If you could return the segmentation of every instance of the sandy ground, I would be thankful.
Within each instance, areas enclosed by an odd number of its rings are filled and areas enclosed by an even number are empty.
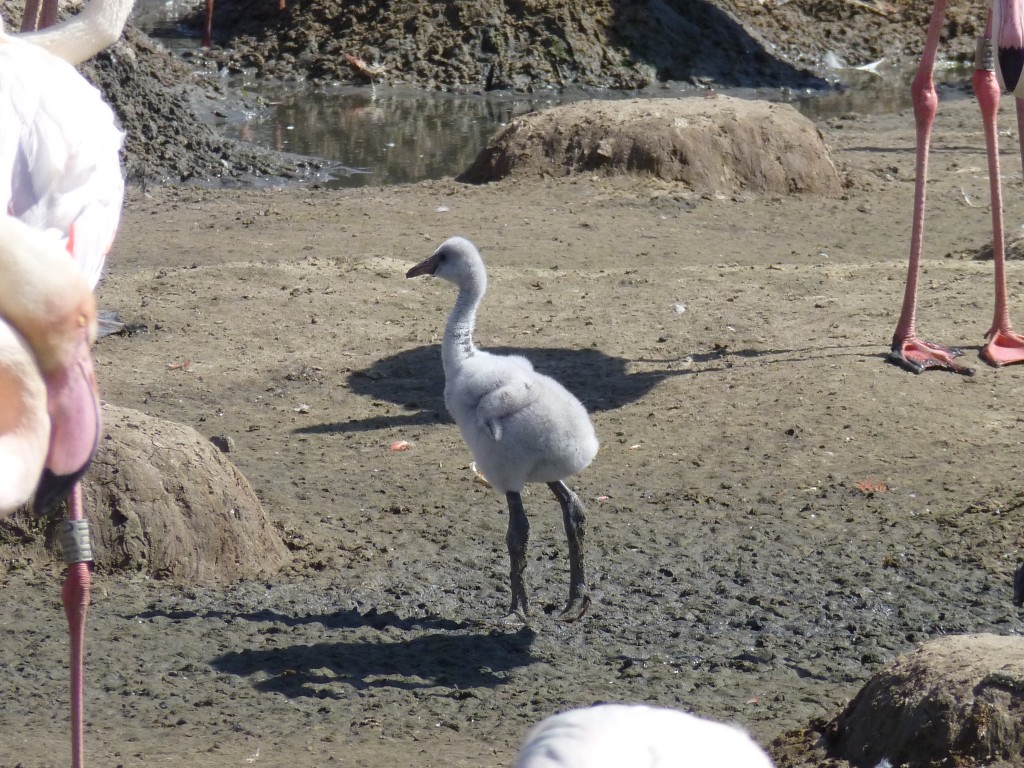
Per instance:
[[[973,257],[990,239],[982,138],[974,106],[966,100],[943,105],[936,133],[920,328],[926,337],[965,346],[977,375],[908,374],[884,362],[903,290],[913,183],[912,115],[837,118],[821,126],[852,186],[844,198],[697,196],[679,187],[635,178],[517,181],[477,187],[444,181],[388,189],[133,190],[98,299],[149,332],[102,340],[95,353],[105,399],[234,440],[230,458],[244,472],[293,550],[292,563],[271,579],[219,588],[99,572],[87,636],[87,752],[91,765],[504,766],[532,723],[560,709],[602,701],[652,701],[743,724],[762,742],[836,713],[872,673],[928,637],[965,632],[1020,633],[1023,619],[1011,603],[1011,576],[1023,546],[1019,462],[1024,369],[989,369],[976,353],[992,314],[991,264]],[[456,232],[475,240],[489,265],[491,284],[476,331],[482,347],[525,350],[538,368],[563,380],[589,407],[603,447],[593,465],[572,482],[588,505],[592,612],[575,625],[552,620],[566,597],[567,566],[557,504],[542,487],[524,497],[533,527],[528,579],[536,617],[526,629],[500,627],[508,599],[504,501],[473,479],[466,450],[443,408],[438,342],[454,291],[442,281],[405,280],[405,270]],[[0,767],[67,765],[66,642],[55,564],[21,556],[4,547],[0,621]],[[1007,218],[1015,233],[1024,217],[1017,160],[1007,152]],[[1010,299],[1019,314],[1023,274],[1010,263]],[[413,444],[407,452],[388,451],[396,439]]]

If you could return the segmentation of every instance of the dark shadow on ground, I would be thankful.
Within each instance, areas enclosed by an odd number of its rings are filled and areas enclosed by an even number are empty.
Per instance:
[[[499,354],[521,354],[529,358],[537,371],[553,377],[579,398],[589,412],[614,410],[640,400],[658,384],[672,377],[713,373],[752,362],[780,364],[811,359],[831,359],[843,355],[864,356],[863,347],[812,347],[804,349],[734,349],[717,346],[710,350],[674,358],[633,360],[610,356],[596,349],[530,348],[494,347],[487,350]],[[354,432],[452,422],[443,401],[444,378],[439,344],[407,350],[382,358],[369,367],[351,372],[345,382],[354,393],[398,405],[407,410],[404,414],[391,413],[364,419],[316,424],[296,429],[298,434],[322,434]],[[656,368],[652,370],[629,372],[632,366]]]
[[[381,359],[368,368],[350,372],[346,383],[354,393],[397,404],[408,410],[408,414],[389,415],[347,422],[315,425],[296,430],[303,433],[352,432],[391,427],[451,422],[443,401],[444,378],[439,344],[402,351]],[[595,349],[569,350],[558,348],[516,349],[505,347],[487,348],[497,354],[522,354],[529,358],[535,369],[556,379],[580,399],[589,412],[615,409],[641,398],[667,377],[690,372],[686,370],[665,370],[632,374],[626,370],[630,360],[609,356]]]
[[[713,4],[702,0],[616,0],[613,4],[615,22],[612,26],[611,40],[624,46],[630,51],[634,60],[654,67],[657,81],[688,81],[699,85],[746,88],[780,87],[828,89],[830,84],[807,69],[799,68],[773,55],[732,16]]]
[[[344,699],[351,695],[351,688],[362,690],[379,687],[413,690],[442,686],[462,690],[483,687],[491,688],[502,684],[508,671],[534,662],[530,649],[536,633],[525,628],[513,633],[483,630],[457,633],[434,632],[396,638],[393,629],[385,635],[368,636],[365,627],[359,637],[311,644],[292,644],[274,648],[246,649],[224,653],[210,661],[214,670],[242,678],[259,675],[262,679],[254,685],[258,690],[282,694],[290,698],[305,697]]]
[[[163,618],[178,621],[193,619],[227,619],[273,624],[279,624],[290,627],[314,623],[320,624],[327,630],[351,630],[365,628],[380,630],[390,627],[406,631],[421,631],[425,630],[448,631],[466,630],[475,625],[434,616],[403,618],[392,611],[378,612],[374,607],[365,613],[349,610],[323,614],[311,613],[293,615],[267,609],[242,613],[225,610],[174,610],[150,609],[124,618],[145,620]]]

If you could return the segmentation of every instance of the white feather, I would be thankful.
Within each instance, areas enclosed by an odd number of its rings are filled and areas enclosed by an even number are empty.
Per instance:
[[[71,65],[47,51],[25,42],[20,36],[0,34],[0,146],[0,204],[5,212],[60,241],[70,251],[90,286],[96,286],[118,225],[123,200],[124,186],[119,154],[124,135],[116,128],[114,114],[97,89],[88,83]]]
[[[608,704],[564,712],[548,718],[530,730],[513,768],[772,768],[772,763],[762,749],[740,728],[671,709],[641,705]]]

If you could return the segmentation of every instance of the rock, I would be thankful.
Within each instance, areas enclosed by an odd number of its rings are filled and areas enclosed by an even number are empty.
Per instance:
[[[923,644],[919,649],[896,660],[892,665],[872,678],[836,719],[826,727],[831,756],[851,761],[852,765],[873,767],[886,758],[893,766],[909,766],[997,764],[1020,765],[1024,759],[1024,722],[1019,715],[1024,705],[1024,637],[980,634],[946,637]]]
[[[234,441],[232,437],[224,435],[218,435],[209,437],[211,443],[219,450],[223,453],[231,453],[234,449]]]
[[[485,183],[516,175],[568,175],[585,172],[649,174],[663,180],[682,182],[698,192],[754,192],[766,194],[810,193],[836,197],[844,189],[821,133],[814,124],[789,105],[716,96],[712,98],[664,99],[580,102],[532,113],[513,121],[497,135],[457,179],[468,183]]]
[[[221,583],[264,575],[278,570],[288,559],[287,550],[245,477],[223,454],[191,427],[151,417],[133,410],[106,404],[103,408],[104,427],[96,455],[84,481],[84,499],[93,534],[96,565],[107,570],[139,570],[158,576],[198,583]]]

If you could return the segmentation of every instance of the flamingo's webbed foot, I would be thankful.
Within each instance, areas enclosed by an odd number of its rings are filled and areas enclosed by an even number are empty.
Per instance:
[[[981,357],[989,364],[997,367],[1016,363],[1024,362],[1024,337],[1008,329],[1002,329],[997,327],[990,330],[986,336],[989,340],[981,352]]]
[[[912,373],[919,374],[930,368],[937,368],[968,376],[974,375],[974,369],[957,363],[954,359],[963,355],[963,350],[933,343],[914,338],[901,341],[894,337],[888,361]]]

